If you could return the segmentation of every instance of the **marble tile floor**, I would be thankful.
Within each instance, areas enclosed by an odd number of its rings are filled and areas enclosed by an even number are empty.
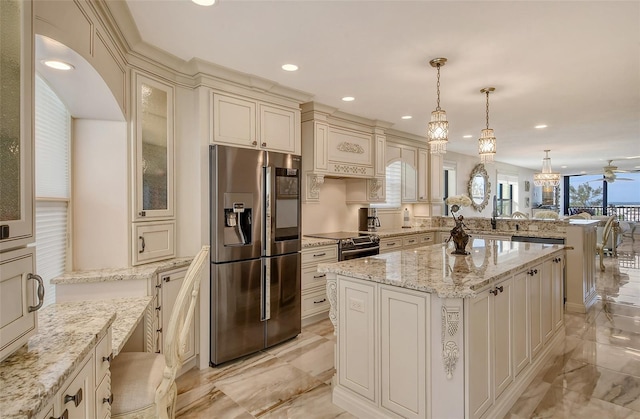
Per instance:
[[[618,249],[618,258],[605,258],[606,272],[597,271],[598,303],[586,314],[565,313],[566,337],[564,348],[533,381],[504,419],[544,418],[619,419],[625,418],[640,419],[640,233],[636,233],[636,242],[627,237]],[[304,328],[300,336],[293,340],[219,367],[189,371],[178,379],[177,418],[299,418],[310,419],[353,418],[353,416],[332,404],[330,381],[333,374],[333,346],[335,339],[331,323],[327,319]]]

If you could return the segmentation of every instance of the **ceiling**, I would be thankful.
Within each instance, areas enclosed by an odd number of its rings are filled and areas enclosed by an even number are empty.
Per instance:
[[[449,60],[441,70],[441,107],[447,112],[450,128],[448,150],[476,156],[478,136],[486,124],[485,97],[479,89],[490,86],[497,88],[490,96],[489,123],[499,142],[495,160],[540,171],[544,150],[549,148],[553,169],[564,174],[599,171],[611,159],[620,169],[640,169],[640,1],[599,1],[593,2],[571,1],[466,1],[254,1],[220,0],[212,7],[197,6],[188,0],[126,0],[142,40],[187,61],[195,57],[248,74],[252,74],[313,95],[313,100],[355,115],[391,122],[394,129],[423,136],[431,113],[436,107],[436,70],[429,65],[430,58],[445,57]],[[287,62],[300,66],[298,72],[285,72],[280,67]],[[355,96],[354,102],[342,102],[344,96]],[[534,125],[545,124],[549,127],[536,130]],[[411,120],[400,119],[404,115],[413,115]]]

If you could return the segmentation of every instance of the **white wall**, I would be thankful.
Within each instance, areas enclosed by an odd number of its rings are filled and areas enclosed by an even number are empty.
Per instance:
[[[68,269],[79,270],[106,268],[121,268],[129,265],[129,222],[128,211],[129,159],[126,122],[80,119],[73,119],[72,162],[72,190],[73,242],[74,266]]]

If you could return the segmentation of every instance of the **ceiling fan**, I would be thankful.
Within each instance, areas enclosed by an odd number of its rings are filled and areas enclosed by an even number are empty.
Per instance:
[[[602,172],[604,179],[607,183],[613,183],[616,181],[632,181],[635,179],[627,178],[622,178],[617,176],[617,173],[629,173],[629,171],[623,170],[618,170],[618,166],[612,165],[613,160],[608,160],[608,164],[603,167],[603,172]],[[600,182],[600,179],[596,179],[588,182]],[[598,174],[601,172],[593,173],[594,174]]]

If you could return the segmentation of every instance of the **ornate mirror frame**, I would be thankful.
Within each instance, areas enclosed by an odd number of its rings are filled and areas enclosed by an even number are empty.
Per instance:
[[[480,212],[487,206],[491,192],[491,184],[486,170],[483,163],[476,165],[472,171],[468,183],[468,194],[472,201],[471,205],[476,211]],[[480,194],[478,188],[480,183],[482,183],[483,190]]]

